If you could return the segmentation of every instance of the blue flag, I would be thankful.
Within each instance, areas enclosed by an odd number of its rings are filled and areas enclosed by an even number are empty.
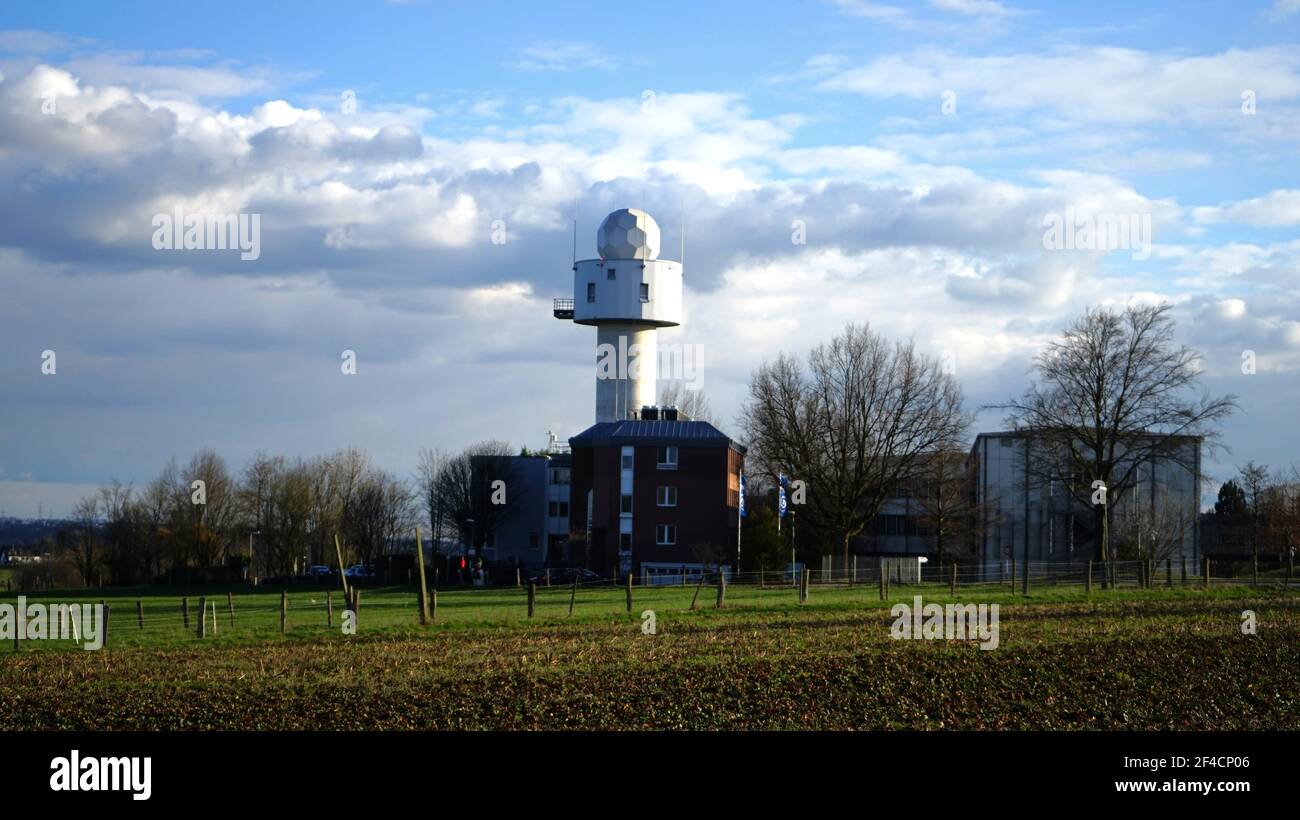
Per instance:
[[[740,473],[739,488],[739,515],[742,517],[748,516],[745,505],[745,487],[746,483],[743,471]]]
[[[783,475],[779,475],[778,502],[778,509],[779,517],[784,518],[787,512],[787,494],[786,496],[787,478]]]

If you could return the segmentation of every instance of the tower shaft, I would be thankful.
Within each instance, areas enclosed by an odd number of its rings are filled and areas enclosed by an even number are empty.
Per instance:
[[[658,358],[657,341],[657,328],[643,324],[602,322],[597,328],[596,422],[602,422],[626,420],[631,412],[656,403],[656,390]]]

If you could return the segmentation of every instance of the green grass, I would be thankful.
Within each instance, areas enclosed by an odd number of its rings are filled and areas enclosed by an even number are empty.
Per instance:
[[[436,621],[425,630],[503,629],[530,624],[600,624],[640,622],[640,613],[649,608],[660,618],[708,619],[735,612],[761,619],[811,608],[822,612],[852,612],[889,607],[919,594],[927,600],[1013,604],[1036,601],[1060,603],[1114,600],[1217,599],[1241,596],[1240,588],[1225,586],[1204,591],[1191,587],[1086,591],[1078,587],[1045,587],[1026,596],[1010,592],[1006,585],[966,585],[951,596],[946,585],[890,586],[888,601],[881,602],[877,585],[811,587],[809,604],[799,605],[793,587],[728,586],[724,613],[715,612],[716,586],[700,588],[695,612],[689,608],[696,597],[696,585],[633,587],[632,613],[628,615],[625,588],[608,585],[578,587],[570,614],[571,587],[538,587],[533,619],[528,618],[526,592],[515,588],[442,590],[438,593]],[[280,590],[252,592],[248,587],[203,589],[89,589],[24,594],[29,603],[95,603],[103,600],[110,608],[108,650],[189,646],[196,643],[200,601],[206,599],[209,614],[204,645],[242,646],[342,637],[343,599],[341,591],[314,587],[288,587],[287,631],[280,632]],[[408,586],[362,589],[358,626],[362,635],[408,635],[419,629],[418,593]],[[82,651],[72,641],[33,641],[22,644],[22,651]],[[328,626],[327,590],[333,605],[332,628]],[[16,601],[17,593],[0,594],[0,603]],[[188,629],[181,606],[184,599],[189,605]],[[212,628],[212,605],[216,606],[216,627]],[[142,605],[143,619],[137,616],[137,601]],[[234,605],[233,625],[229,603]]]
[[[793,590],[732,587],[724,610],[713,609],[715,591],[703,588],[698,611],[688,610],[694,588],[635,588],[633,612],[627,613],[623,589],[580,589],[574,616],[567,615],[569,589],[542,589],[534,620],[527,620],[524,593],[513,589],[442,591],[437,625],[420,627],[410,589],[364,590],[359,633],[350,637],[324,627],[323,591],[291,591],[290,630],[279,635],[279,594],[236,595],[237,627],[229,630],[222,593],[218,634],[201,641],[180,626],[179,594],[146,600],[146,630],[136,628],[132,592],[104,596],[114,609],[107,651],[55,650],[50,642],[0,647],[0,729],[596,728],[715,729],[1045,728],[1300,729],[1300,698],[1294,671],[1300,667],[1300,598],[1294,590],[1225,588],[1096,591],[1043,589],[1026,598],[1000,589],[958,589],[957,601],[1000,603],[1000,648],[984,652],[972,641],[893,641],[887,606],[916,594],[916,588],[893,588],[890,602],[880,602],[876,587],[812,588],[810,603],[799,606]],[[1257,612],[1258,635],[1246,636],[1239,629],[1244,608]],[[641,610],[656,610],[658,635],[641,634]],[[919,589],[927,603],[949,600],[946,587]],[[98,597],[73,593],[59,598],[85,600]]]

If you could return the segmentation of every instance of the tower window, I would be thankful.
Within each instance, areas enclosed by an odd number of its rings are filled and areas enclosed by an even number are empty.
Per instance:
[[[649,302],[649,287],[648,283],[640,283],[640,302]]]
[[[607,269],[607,280],[614,280],[616,277],[616,269],[611,267]]]
[[[596,283],[587,283],[587,302],[591,303],[596,301]]]

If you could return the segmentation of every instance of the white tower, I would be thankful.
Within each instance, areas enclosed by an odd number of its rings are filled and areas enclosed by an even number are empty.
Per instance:
[[[642,407],[655,404],[658,357],[657,328],[680,325],[682,304],[682,263],[657,259],[660,247],[660,228],[649,214],[637,209],[621,209],[608,215],[597,230],[598,259],[575,261],[573,299],[556,299],[553,310],[555,317],[597,327],[596,422],[625,420]]]

